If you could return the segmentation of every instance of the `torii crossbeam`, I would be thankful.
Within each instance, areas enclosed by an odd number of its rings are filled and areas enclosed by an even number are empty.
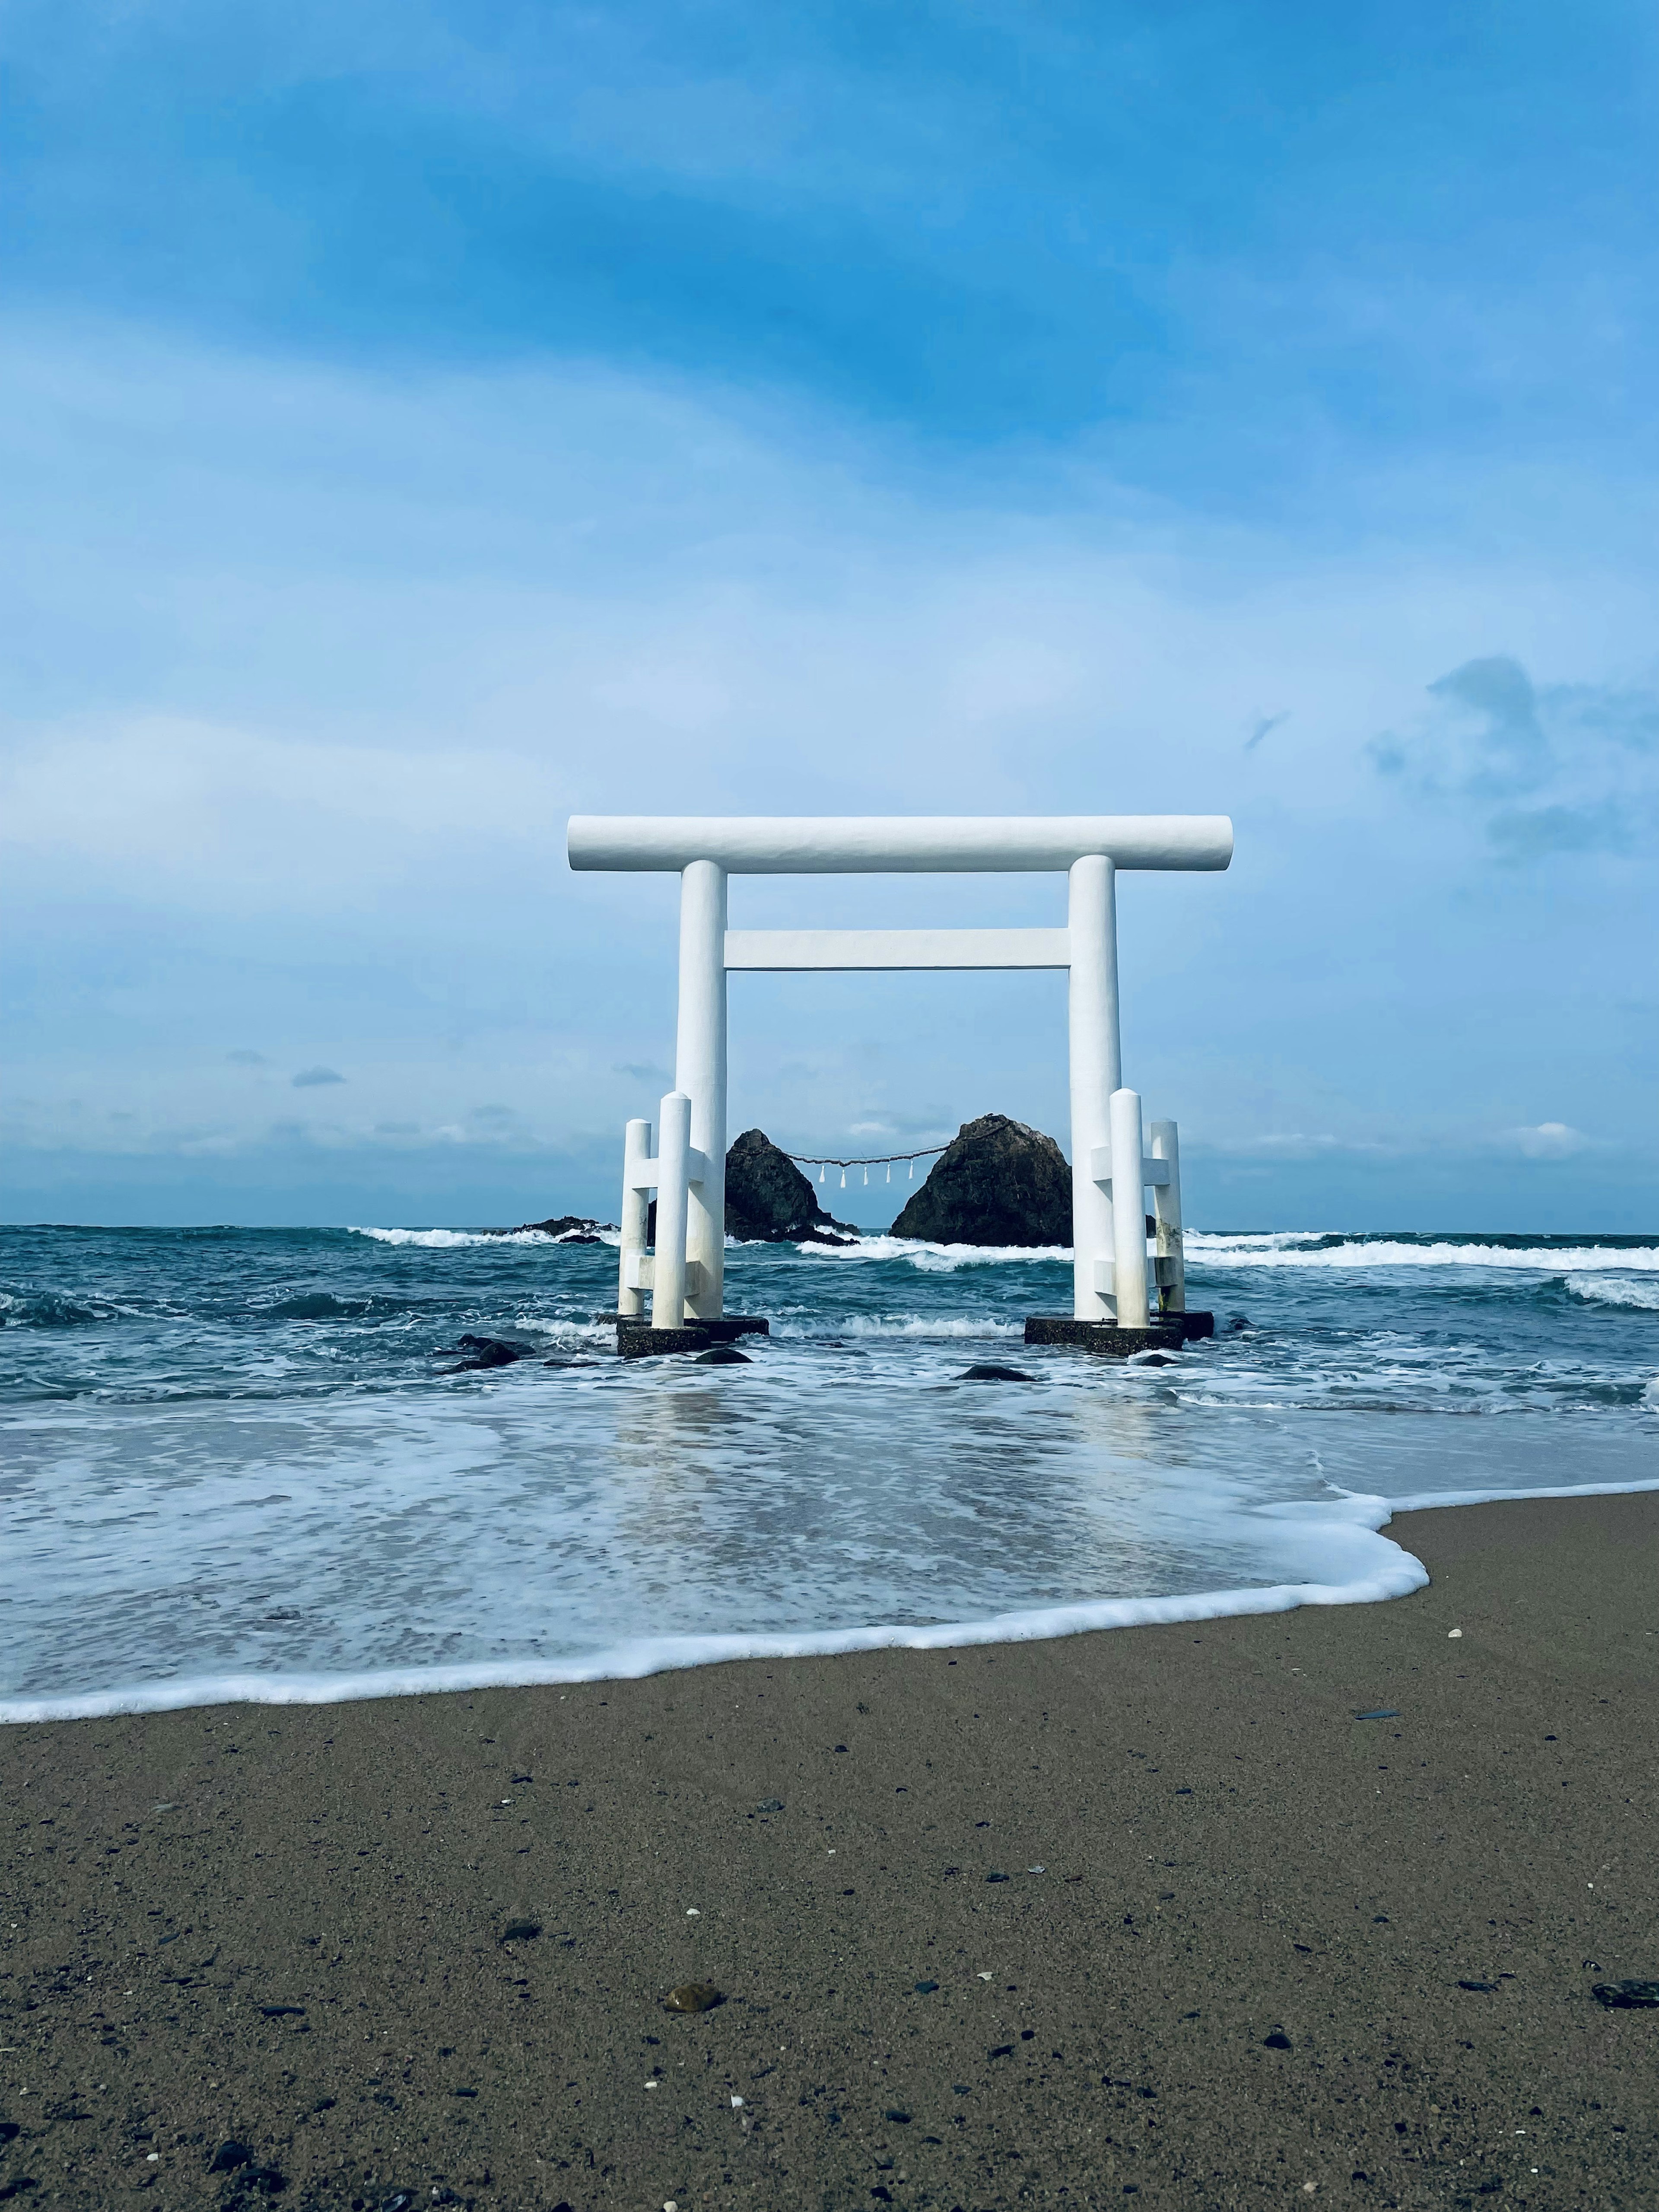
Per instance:
[[[1224,871],[1233,855],[1232,823],[1223,816],[692,817],[573,816],[568,825],[568,862],[574,871],[678,872],[682,887],[675,1089],[661,1103],[658,1157],[649,1158],[649,1124],[630,1121],[626,1136],[620,1316],[638,1324],[645,1288],[652,1291],[652,1332],[720,1323],[723,1308],[728,973],[738,970],[1066,969],[1073,1206],[1073,1316],[1076,1322],[1144,1329],[1149,1318],[1142,1192],[1151,1186],[1158,1226],[1157,1275],[1165,1312],[1183,1307],[1177,1139],[1173,1121],[1152,1125],[1152,1158],[1143,1157],[1139,1097],[1121,1085],[1115,883],[1118,870]],[[1061,872],[1070,878],[1065,928],[733,931],[727,927],[727,880],[732,873]],[[644,1253],[647,1192],[659,1191],[655,1257]],[[1139,1163],[1132,1181],[1114,1207],[1114,1159]]]

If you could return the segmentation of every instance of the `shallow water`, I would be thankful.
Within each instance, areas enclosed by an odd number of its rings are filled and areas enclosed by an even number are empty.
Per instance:
[[[1190,1301],[1216,1310],[1221,1334],[1166,1364],[1108,1363],[1021,1342],[1024,1316],[1069,1308],[1066,1257],[864,1241],[855,1249],[737,1247],[728,1255],[728,1308],[772,1318],[746,1368],[614,1358],[614,1250],[444,1231],[115,1231],[0,1230],[5,1578],[0,1595],[0,1719],[191,1703],[234,1694],[282,1698],[620,1674],[730,1654],[965,1639],[1399,1594],[1423,1581],[1419,1565],[1378,1531],[1395,1506],[1552,1490],[1659,1485],[1659,1244],[1655,1240],[1191,1236]],[[533,1344],[542,1358],[495,1372],[448,1376],[441,1351],[468,1330]],[[960,1379],[974,1360],[1017,1364],[1033,1382],[983,1385]]]

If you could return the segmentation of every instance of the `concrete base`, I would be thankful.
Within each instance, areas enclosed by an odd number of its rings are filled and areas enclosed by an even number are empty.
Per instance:
[[[1185,1340],[1188,1341],[1214,1337],[1215,1332],[1215,1318],[1212,1311],[1189,1310],[1178,1314],[1169,1314],[1160,1317],[1166,1323],[1178,1322],[1182,1324]]]
[[[714,1344],[729,1343],[744,1334],[769,1334],[769,1322],[764,1317],[731,1316],[692,1321],[678,1328],[659,1328],[635,1316],[612,1316],[617,1325],[617,1351],[625,1358],[703,1352]]]
[[[1024,1340],[1028,1344],[1073,1346],[1099,1356],[1123,1358],[1149,1350],[1178,1350],[1187,1340],[1213,1334],[1213,1315],[1189,1313],[1166,1316],[1143,1328],[1120,1328],[1116,1323],[1054,1316],[1030,1317],[1025,1323]]]

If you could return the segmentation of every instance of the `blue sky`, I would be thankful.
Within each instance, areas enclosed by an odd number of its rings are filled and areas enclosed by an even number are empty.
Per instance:
[[[817,8],[24,3],[6,16],[8,221],[0,229],[6,1214],[24,1219],[469,1222],[613,1206],[621,1122],[664,1089],[672,1036],[672,886],[568,876],[562,848],[568,811],[1231,811],[1239,853],[1229,876],[1124,882],[1125,1072],[1183,1131],[1191,1213],[1208,1224],[1651,1229],[1659,1219],[1653,845],[1659,802],[1654,417],[1659,32],[1635,5]],[[805,1151],[896,1149],[994,1108],[1065,1133],[1063,1010],[1056,978],[741,979],[734,987],[733,1115]],[[1057,882],[742,884],[734,920],[1057,920]]]

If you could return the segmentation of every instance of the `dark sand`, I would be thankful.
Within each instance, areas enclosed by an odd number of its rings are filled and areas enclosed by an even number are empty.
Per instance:
[[[1606,2011],[1594,1982],[1659,1975],[1659,1860],[1653,1823],[1659,1630],[1659,1495],[1460,1509],[1401,1518],[1392,1532],[1430,1565],[1432,1587],[1403,1601],[976,1650],[728,1664],[645,1680],[299,1709],[235,1708],[13,1729],[0,1736],[9,1833],[2,2112],[21,2130],[0,2154],[0,2184],[29,2203],[345,2207],[459,2201],[488,2208],[966,2207],[1066,2204],[1644,2207],[1659,2205],[1659,2011]],[[719,1984],[728,2002],[698,2018],[664,2011],[664,1991],[694,1976]],[[226,2137],[247,2144],[265,2179],[206,2171]],[[515,1914],[542,1923],[537,1941],[498,1940]]]

